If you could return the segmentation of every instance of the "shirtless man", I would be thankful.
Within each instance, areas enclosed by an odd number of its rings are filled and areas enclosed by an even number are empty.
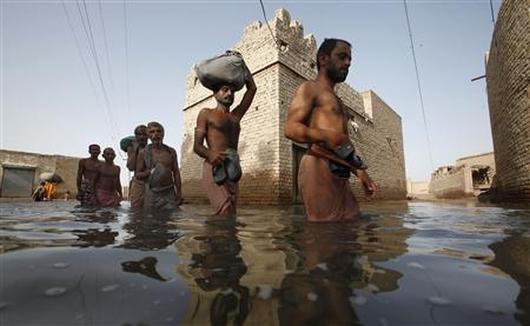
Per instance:
[[[120,167],[114,164],[114,160],[116,155],[112,148],[109,147],[104,149],[103,155],[105,162],[99,166],[98,172],[95,185],[97,198],[99,205],[103,207],[118,207],[123,197],[120,179]]]
[[[318,222],[352,220],[358,216],[359,212],[358,204],[352,192],[349,181],[350,170],[356,175],[361,182],[366,194],[371,197],[375,195],[377,188],[366,171],[366,166],[356,154],[353,145],[349,139],[347,129],[348,120],[344,105],[334,91],[334,86],[346,79],[351,61],[351,45],[346,41],[334,39],[326,39],[320,47],[317,53],[317,62],[318,74],[316,79],[302,83],[296,92],[289,108],[285,129],[285,136],[295,142],[310,144],[309,150],[301,160],[298,178],[300,191],[309,220]]]
[[[98,204],[95,191],[95,179],[98,173],[99,165],[103,163],[98,158],[99,154],[101,153],[100,146],[96,144],[89,145],[88,151],[90,154],[90,158],[81,159],[79,162],[77,176],[77,199],[81,202],[81,206],[97,206]]]
[[[139,153],[142,153],[144,149],[147,144],[148,135],[147,134],[147,127],[144,125],[140,125],[135,128],[134,132],[135,136],[135,140],[127,149],[127,153],[128,157],[127,162],[127,168],[135,173],[130,183],[129,192],[129,198],[132,208],[139,208],[143,207],[144,203],[145,188],[145,184],[144,180],[138,179],[136,175],[140,171],[136,168],[140,166],[138,163]]]
[[[152,143],[147,145],[143,151],[139,152],[135,177],[148,183],[148,194],[146,194],[146,204],[149,208],[162,209],[175,209],[182,204],[181,184],[181,180],[176,151],[173,148],[163,144],[164,132],[163,126],[157,122],[151,122],[147,125],[148,131],[148,136]]]
[[[236,205],[239,187],[238,182],[242,174],[237,151],[240,132],[240,121],[250,106],[257,89],[251,73],[247,70],[246,91],[240,104],[231,111],[229,106],[233,105],[235,89],[229,85],[220,85],[214,91],[214,96],[217,102],[217,106],[211,109],[207,108],[201,110],[198,115],[194,141],[194,152],[204,159],[202,182],[207,195],[216,215],[234,215],[236,211]],[[203,144],[205,137],[208,147]]]

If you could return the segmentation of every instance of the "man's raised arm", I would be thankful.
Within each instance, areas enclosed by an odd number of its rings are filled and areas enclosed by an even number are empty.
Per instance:
[[[240,121],[249,108],[252,102],[256,92],[257,88],[254,80],[252,75],[246,67],[248,77],[245,83],[246,91],[240,104],[232,111],[232,115],[236,117]]]

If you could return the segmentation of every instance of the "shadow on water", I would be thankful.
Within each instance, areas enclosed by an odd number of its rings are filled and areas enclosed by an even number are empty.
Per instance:
[[[9,203],[4,207],[0,225],[2,280],[0,295],[0,320],[7,325],[45,324],[92,325],[106,324],[121,325],[155,324],[202,325],[259,325],[416,324],[427,325],[450,324],[528,324],[530,271],[529,238],[530,209],[482,205],[466,202],[437,203],[407,202],[363,203],[364,216],[354,223],[307,223],[300,207],[243,208],[236,219],[213,218],[208,207],[187,205],[179,212],[131,212],[128,206],[107,210],[76,209],[70,201],[45,205],[38,203]]]

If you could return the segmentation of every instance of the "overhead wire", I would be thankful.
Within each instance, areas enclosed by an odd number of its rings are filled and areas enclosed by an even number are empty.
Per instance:
[[[126,1],[124,0],[123,3],[124,26],[124,36],[125,58],[125,67],[126,81],[125,79],[126,87],[126,99],[127,115],[129,118],[129,122],[133,122],[131,121],[130,102],[130,96],[129,73],[129,65],[128,42],[128,36],[129,34],[128,29],[128,25],[127,10]]]
[[[415,70],[418,91],[423,120],[426,136],[428,153],[431,167],[431,170],[434,170],[434,166],[433,161],[431,149],[431,143],[429,134],[429,130],[427,122],[421,85],[418,66],[416,57],[414,44],[412,32],[408,10],[406,0],[403,0],[409,37],[412,54]]]
[[[280,49],[280,44],[279,42],[273,33],[273,32],[270,26],[266,15],[266,11],[262,0],[259,0],[263,16],[266,24],[273,40],[275,43],[277,48]]]
[[[98,5],[99,13],[101,21],[103,34],[104,46],[106,57],[107,68],[109,79],[110,87],[113,88],[114,86],[111,65],[110,61],[110,57],[107,34],[106,31],[105,22],[101,0],[99,0]]]
[[[118,130],[117,125],[113,119],[111,105],[108,92],[106,88],[102,72],[101,66],[99,62],[97,49],[91,22],[85,0],[83,0],[83,11],[77,0],[76,3],[81,19],[85,33],[85,34],[96,69],[97,74],[105,105],[104,104],[106,114],[111,131],[111,141],[117,144],[118,140]],[[123,157],[120,151],[118,151],[119,155],[123,158]]]

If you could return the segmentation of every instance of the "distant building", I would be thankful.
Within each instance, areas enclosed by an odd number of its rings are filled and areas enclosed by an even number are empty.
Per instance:
[[[501,200],[510,201],[530,201],[530,59],[529,55],[530,29],[529,1],[514,1],[503,1],[497,18],[487,61],[486,71],[488,98],[493,141],[497,171],[495,197]]]
[[[246,204],[271,204],[300,202],[297,185],[298,164],[306,149],[305,145],[293,143],[284,136],[284,126],[289,105],[296,89],[303,82],[316,77],[316,56],[317,46],[315,38],[311,35],[304,36],[303,25],[299,22],[291,19],[287,11],[281,8],[269,25],[279,44],[278,48],[267,26],[258,21],[245,28],[241,40],[232,48],[242,53],[257,84],[258,90],[251,107],[241,122],[242,129],[239,148],[244,175],[240,182],[240,202]],[[350,118],[350,136],[360,154],[369,166],[369,173],[380,186],[379,199],[404,199],[406,195],[406,182],[401,117],[373,91],[358,92],[345,83],[337,85],[336,90],[346,107]],[[193,151],[194,129],[198,112],[203,108],[216,106],[212,93],[201,85],[193,71],[187,79],[184,113],[184,133],[181,156],[182,160],[181,169],[184,197],[191,202],[206,202],[206,196],[201,187],[202,161]],[[364,198],[359,183],[352,177],[352,187],[358,198]],[[245,90],[238,92],[234,104],[239,102]]]
[[[0,150],[0,197],[9,198],[30,198],[34,189],[40,184],[40,175],[47,172],[59,175],[64,181],[57,186],[56,197],[61,198],[68,190],[71,194],[70,198],[75,198],[77,191],[76,180],[78,164],[80,158],[57,155],[48,155],[6,150]]]
[[[426,195],[430,193],[429,190],[430,185],[429,181],[417,181],[407,180],[407,197],[414,197],[420,195]]]
[[[490,189],[495,177],[495,161],[493,152],[465,157],[457,160],[455,165],[451,166],[444,166],[440,167],[431,175],[430,186],[430,191],[436,198],[454,198],[476,196]]]

